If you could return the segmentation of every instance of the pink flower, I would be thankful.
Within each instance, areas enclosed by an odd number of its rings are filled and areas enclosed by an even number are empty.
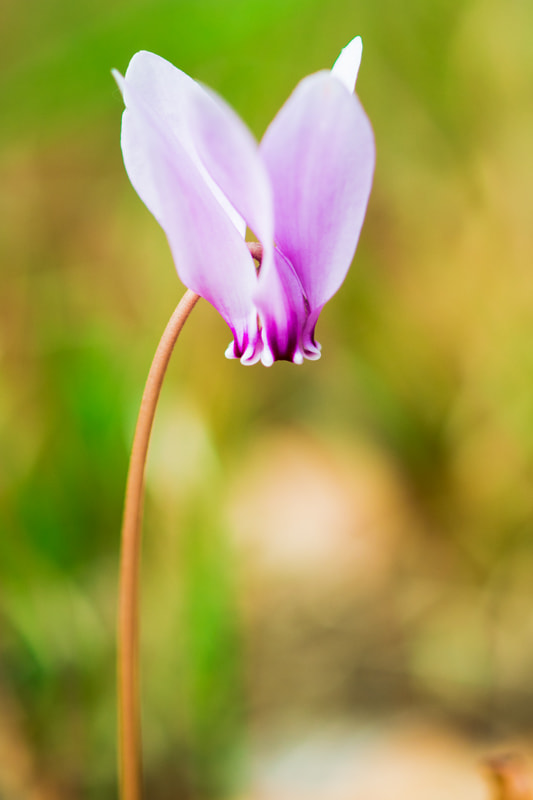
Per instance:
[[[324,305],[341,286],[354,256],[371,189],[376,152],[371,125],[354,91],[362,50],[361,38],[357,37],[342,51],[332,70],[318,72],[301,81],[266,131],[259,146],[240,118],[220,97],[153,53],[141,52],[134,55],[124,76],[114,73],[125,100],[121,142],[126,170],[136,191],[165,231],[182,283],[211,303],[228,323],[234,337],[225,354],[248,365],[259,361],[268,366],[277,360],[301,361],[320,358],[320,346],[314,338],[315,324]],[[261,246],[246,244],[246,227],[252,231]],[[261,260],[257,269],[251,252]]]

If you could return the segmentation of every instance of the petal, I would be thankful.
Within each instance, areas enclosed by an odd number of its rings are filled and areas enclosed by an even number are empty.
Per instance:
[[[267,249],[267,259],[271,257],[273,220],[271,188],[266,170],[259,156],[256,140],[237,114],[214,91],[202,86],[164,59],[152,53],[142,51],[133,56],[126,73],[127,86],[133,86],[148,101],[154,115],[169,134],[180,142],[210,188],[243,237],[248,224]]]
[[[198,168],[197,164],[151,104],[151,96],[118,76],[126,104],[122,126],[122,149],[127,172],[136,191],[157,219],[166,233],[180,277],[184,284],[214,305],[233,331],[235,338],[234,353],[245,360],[258,357],[259,335],[252,295],[257,283],[254,264],[241,235]]]
[[[362,57],[362,40],[360,36],[357,36],[342,50],[332,68],[331,73],[341,81],[346,87],[351,94],[354,90]]]
[[[354,254],[364,217],[371,188],[375,159],[374,137],[370,123],[357,97],[349,93],[341,81],[329,72],[321,72],[304,79],[299,85],[268,128],[259,148],[270,177],[274,194],[275,221],[274,228],[276,245],[291,263],[301,283],[312,314],[326,302],[342,284]]]
[[[302,287],[297,275],[289,261],[277,248],[274,253],[274,259],[270,268],[260,281],[254,298],[261,322],[261,333],[263,344],[261,359],[265,366],[270,366],[274,361],[285,360],[300,364],[307,355],[302,346],[302,334],[308,317],[309,309]],[[263,275],[263,265],[261,265],[261,275]]]
[[[261,359],[265,366],[270,366],[274,361],[285,360],[301,364],[305,358],[312,360],[320,359],[321,347],[315,340],[314,335],[315,326],[322,307],[311,310],[301,283],[291,263],[277,247],[274,253],[274,258],[270,271],[262,276],[254,297],[260,319],[263,344]]]

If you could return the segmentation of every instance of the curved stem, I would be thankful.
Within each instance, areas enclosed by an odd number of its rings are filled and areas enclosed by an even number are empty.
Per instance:
[[[139,682],[139,582],[144,473],[152,425],[162,384],[174,346],[185,322],[199,298],[192,290],[187,290],[169,321],[158,346],[149,372],[140,407],[130,459],[123,516],[118,609],[118,692],[120,800],[141,800],[141,738]]]

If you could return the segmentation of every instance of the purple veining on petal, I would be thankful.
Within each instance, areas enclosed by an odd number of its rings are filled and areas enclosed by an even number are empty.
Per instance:
[[[321,355],[321,345],[315,340],[315,329],[320,314],[322,310],[322,305],[311,312],[306,321],[302,334],[302,347],[305,357],[310,360],[318,360]]]
[[[227,348],[225,352],[226,359],[240,359],[241,363],[246,366],[255,364],[260,360],[263,348],[263,344],[260,331],[257,325],[257,318],[254,312],[254,321],[250,320],[248,327],[242,333],[242,335],[232,328],[234,339]],[[253,335],[249,335],[252,331]]]
[[[261,361],[267,366],[277,360],[286,360],[301,364],[305,354],[302,347],[302,336],[309,313],[309,305],[300,281],[290,261],[277,247],[270,270],[260,270],[257,291],[254,297],[257,307],[262,328],[261,332],[264,346]]]

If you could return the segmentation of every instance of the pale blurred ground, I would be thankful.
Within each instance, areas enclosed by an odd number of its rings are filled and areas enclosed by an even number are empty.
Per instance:
[[[144,572],[143,685],[147,797],[151,800],[227,797],[434,800],[489,797],[478,763],[486,756],[515,749],[530,758],[533,723],[533,235],[531,194],[533,183],[533,4],[528,0],[374,0],[119,0],[115,1],[4,0],[0,12],[0,648],[0,800],[101,800],[116,797],[114,622],[119,528],[128,450],[143,384],[156,342],[182,291],[164,237],[129,185],[118,148],[122,103],[109,69],[124,69],[136,49],[153,49],[227,97],[259,137],[301,76],[332,64],[344,43],[359,32],[366,48],[357,89],[375,128],[378,156],[374,190],[356,259],[344,287],[324,310],[317,333],[324,355],[318,363],[246,369],[222,357],[230,333],[206,303],[196,309],[183,334],[163,392],[148,469]]]
[[[383,800],[387,798],[407,799],[414,797],[435,800],[487,800],[493,796],[483,770],[479,763],[479,755],[469,742],[437,727],[389,720],[384,727],[373,726],[352,731],[344,730],[323,731],[302,741],[286,741],[274,751],[268,752],[259,763],[256,771],[253,797],[276,800]]]

